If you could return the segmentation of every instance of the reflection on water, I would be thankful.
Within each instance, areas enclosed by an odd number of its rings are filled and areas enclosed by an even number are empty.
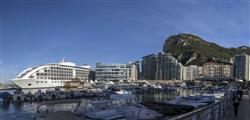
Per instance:
[[[164,100],[167,100],[175,98],[175,97],[180,95],[181,96],[187,96],[188,94],[192,94],[194,93],[193,90],[176,90],[178,91],[174,91],[160,92],[155,91],[151,92],[147,92],[139,94],[136,94],[136,95],[139,99],[139,101],[143,103],[145,102],[149,102],[156,101],[160,102]]]
[[[37,107],[37,103],[33,102],[34,103],[30,103],[26,102],[28,103],[18,104],[11,104],[13,103],[1,104],[0,107],[0,120],[31,120],[35,112]],[[185,96],[194,92],[190,90],[178,90],[176,91],[162,92],[158,92],[154,91],[141,93],[135,94],[139,99],[140,103],[141,102],[160,101],[174,98],[175,96],[180,95]],[[22,90],[26,93],[31,92],[31,93],[35,93],[38,89],[24,89]],[[8,90],[8,92],[12,94],[15,91],[13,90]],[[53,88],[51,89],[40,89],[43,91],[49,90],[53,90]],[[60,89],[64,91],[72,90],[73,89]],[[82,99],[82,101],[86,101],[86,99]]]
[[[28,111],[24,110],[24,107],[23,106],[25,105],[21,104],[17,105],[17,104],[8,103],[6,104],[1,105],[0,114],[0,120],[28,120],[32,119],[32,113],[33,115],[32,111]]]

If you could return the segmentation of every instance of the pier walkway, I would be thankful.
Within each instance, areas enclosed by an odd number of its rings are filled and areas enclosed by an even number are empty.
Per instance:
[[[226,95],[225,97],[224,95],[224,99],[212,104],[207,106],[193,111],[185,114],[168,119],[169,120],[250,120],[250,98],[248,95],[244,94],[239,106],[238,113],[238,117],[234,116],[234,113],[233,102],[230,96]]]
[[[248,95],[243,95],[243,97],[240,103],[238,111],[238,116],[234,116],[234,113],[233,102],[231,101],[230,100],[231,104],[228,109],[228,111],[226,115],[223,120],[250,120],[250,99]]]

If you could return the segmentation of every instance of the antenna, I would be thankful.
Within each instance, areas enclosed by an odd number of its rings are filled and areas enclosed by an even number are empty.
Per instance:
[[[4,43],[3,35],[1,35],[0,42],[0,82],[1,82],[5,81],[3,79],[3,52],[4,54],[3,50],[4,51],[3,47],[5,46],[3,45]],[[3,31],[3,27],[1,27],[1,31]]]
[[[65,58],[64,56],[60,62],[62,63],[65,62]]]

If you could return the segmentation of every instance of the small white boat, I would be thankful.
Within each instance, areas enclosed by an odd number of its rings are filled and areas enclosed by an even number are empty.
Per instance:
[[[223,91],[222,93],[218,93],[210,94],[216,98],[214,99],[220,99],[224,97],[225,93]]]
[[[84,108],[87,110],[84,110],[84,115],[86,119],[92,119],[107,120],[124,119],[125,119],[125,115],[124,115],[120,112],[116,111],[118,110],[108,108],[111,106],[108,105],[110,101],[92,101],[91,103],[87,104],[88,105]]]
[[[98,119],[103,119],[107,120],[114,119],[119,119],[134,120],[141,119],[146,120],[157,119],[157,118],[162,116],[162,115],[153,110],[149,109],[142,105],[137,103],[137,100],[135,96],[129,95],[111,95],[110,98],[110,100],[98,101],[94,101],[89,105],[87,105],[92,107],[92,111],[86,112],[85,111],[85,115],[87,118]]]
[[[39,89],[34,95],[35,99],[41,101],[45,99],[45,93],[44,93]]]
[[[25,98],[24,91],[23,93],[21,89],[16,89],[14,92],[13,97],[13,101],[18,102],[23,102],[24,100],[24,96]]]
[[[34,116],[32,117],[36,120],[83,120],[84,118],[84,116],[79,112],[77,112],[79,106],[81,102],[80,100],[71,100],[67,99],[69,100],[63,100],[49,101],[43,102],[37,106],[36,112]]]
[[[53,98],[52,99],[52,95],[51,91],[47,90],[45,93],[45,99],[48,100],[52,100]]]
[[[194,106],[192,107],[196,108],[208,105],[207,100],[200,98],[199,99],[196,95],[194,99],[194,97],[185,97],[177,96],[176,98],[172,100],[166,101],[166,103],[176,105],[183,105]]]
[[[89,89],[88,92],[92,92],[97,93],[104,91],[99,88],[91,88],[93,89]]]
[[[10,101],[12,97],[12,95],[7,92],[0,92],[0,105],[6,102],[10,102]]]
[[[149,109],[143,105],[138,103],[138,99],[133,95],[128,95],[124,94],[126,95],[111,95],[110,98],[115,106],[122,106],[122,108],[117,107],[116,109],[117,109],[123,112],[123,113],[130,114],[132,113],[132,117],[131,116],[127,116],[131,119],[136,119],[147,120],[156,119],[162,116],[163,115],[159,113],[154,110],[150,109]]]
[[[130,94],[133,92],[125,90],[119,88],[113,87],[111,87],[103,91],[105,92],[113,94],[113,93],[116,94]]]

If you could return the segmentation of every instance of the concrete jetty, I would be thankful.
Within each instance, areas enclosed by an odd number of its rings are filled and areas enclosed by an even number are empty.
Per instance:
[[[243,95],[243,97],[240,103],[238,111],[238,116],[234,116],[234,114],[233,101],[229,101],[231,102],[231,104],[226,115],[223,120],[250,120],[250,99],[248,95]]]

